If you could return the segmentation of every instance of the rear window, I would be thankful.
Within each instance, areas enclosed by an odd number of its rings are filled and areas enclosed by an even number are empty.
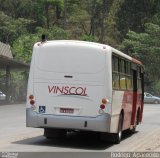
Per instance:
[[[80,47],[72,46],[68,46],[68,47],[63,45],[59,46],[55,46],[39,47],[37,51],[36,60],[36,66],[43,71],[50,72],[78,73],[95,73],[99,72],[103,70],[105,65],[105,53],[101,50],[96,48]]]

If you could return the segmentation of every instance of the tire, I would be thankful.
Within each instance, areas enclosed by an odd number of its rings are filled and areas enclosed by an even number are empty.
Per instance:
[[[155,99],[154,104],[159,104],[159,102],[160,101],[156,100]]]
[[[57,138],[58,139],[65,138],[65,137],[67,133],[67,131],[62,129],[55,129],[49,128],[45,128],[44,131],[44,136],[48,139],[56,139]]]
[[[118,132],[115,134],[113,134],[113,140],[115,144],[119,144],[121,141],[122,137],[122,133],[123,121],[123,116],[121,113],[119,120],[118,128]]]

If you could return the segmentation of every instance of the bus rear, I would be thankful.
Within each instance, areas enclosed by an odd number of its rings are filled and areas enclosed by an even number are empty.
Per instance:
[[[105,132],[109,132],[111,116],[111,104],[109,101],[112,95],[111,86],[111,75],[107,75],[111,73],[111,61],[106,59],[111,59],[111,53],[105,53],[110,51],[110,48],[99,44],[92,44],[88,42],[72,41],[49,41],[51,42],[36,43],[34,47],[29,77],[28,86],[26,119],[28,127],[36,127],[45,129],[45,135],[48,137],[52,137],[54,132],[59,131],[56,133],[64,133],[69,130],[81,130]]]

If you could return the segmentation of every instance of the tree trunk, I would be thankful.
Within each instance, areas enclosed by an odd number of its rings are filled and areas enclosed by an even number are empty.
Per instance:
[[[46,20],[47,25],[47,29],[49,29],[49,10],[48,12],[49,7],[46,3],[45,9],[46,17],[47,22]]]
[[[64,13],[63,26],[65,30],[67,27],[67,0],[64,0],[64,12],[62,13]]]
[[[91,24],[90,29],[90,35],[95,36],[96,28],[96,24],[95,19],[96,21],[95,15],[95,11],[96,5],[95,7],[96,2],[95,4],[96,1],[94,0],[92,1],[91,14],[92,14],[91,17],[91,22],[90,26]]]
[[[104,28],[104,24],[105,18],[107,11],[107,0],[103,0],[102,10],[100,22],[100,40],[99,38],[100,43],[104,43],[104,32],[105,34]]]

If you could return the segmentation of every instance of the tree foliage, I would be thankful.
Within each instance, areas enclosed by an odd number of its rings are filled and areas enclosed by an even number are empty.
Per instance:
[[[151,22],[152,18],[155,14],[159,12],[160,1],[158,0],[124,0],[124,1],[121,5],[120,9],[117,11],[116,16],[116,21],[118,30],[121,32],[121,39],[123,39],[127,32],[130,30],[137,32],[143,32],[144,30],[144,24],[148,22]]]
[[[0,41],[11,45],[15,58],[26,62],[30,62],[33,44],[40,40],[42,34],[46,34],[48,39],[48,40],[63,39],[74,39],[92,41],[108,44],[117,48],[120,46],[121,49],[130,55],[142,60],[146,68],[146,71],[149,75],[150,80],[155,80],[158,84],[158,78],[160,73],[158,69],[159,65],[159,37],[160,15],[160,0],[88,0],[90,1],[82,0],[21,0],[0,0]],[[149,62],[151,66],[147,66]]]
[[[157,81],[159,84],[160,72],[160,68],[159,70],[160,64],[160,26],[152,23],[146,23],[145,25],[145,29],[143,33],[138,33],[131,31],[128,32],[127,37],[122,43],[121,47],[120,47],[123,51],[132,56],[141,60],[143,63],[145,67],[146,71],[146,73],[149,78],[153,83],[155,86]]]
[[[22,18],[13,19],[13,18],[7,15],[3,12],[0,12],[0,24],[1,22],[0,29],[0,41],[4,41],[3,42],[12,44],[14,40],[20,36],[21,35],[27,33],[27,27],[34,21]]]

